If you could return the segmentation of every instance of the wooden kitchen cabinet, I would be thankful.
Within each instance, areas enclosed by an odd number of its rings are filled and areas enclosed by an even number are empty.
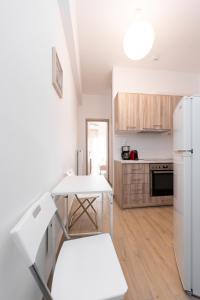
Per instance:
[[[127,130],[127,94],[125,93],[118,93],[116,98],[115,101],[115,129],[118,131],[123,131]]]
[[[130,162],[123,163],[120,161],[114,161],[114,194],[115,200],[121,208],[129,208],[140,207],[153,206],[168,205],[172,205],[173,201],[173,196],[168,196],[152,197],[150,194],[150,178],[149,163],[128,163]]]
[[[173,114],[175,107],[182,96],[147,94],[140,94],[122,93],[118,93],[116,98],[115,105],[115,127],[116,131],[133,131],[140,132],[144,131],[155,132],[170,131],[173,127]]]
[[[127,129],[130,130],[137,130],[140,128],[139,117],[140,103],[139,94],[128,94],[127,98],[128,96],[127,103],[128,101],[127,108]]]
[[[139,94],[125,93],[118,93],[115,102],[115,127],[116,131],[130,131],[139,130],[140,126],[139,119],[139,115],[140,103]]]
[[[173,96],[166,95],[162,95],[160,101],[160,105],[161,109],[160,114],[161,112],[161,129],[166,130],[170,130],[171,128],[171,104],[172,98]]]
[[[132,164],[132,163],[123,164],[119,161],[115,161],[115,184],[114,189],[115,199],[121,208],[127,208],[143,206],[148,206],[149,192],[149,164],[140,163],[136,163]]]
[[[177,105],[181,99],[183,97],[179,96],[170,96],[172,97],[171,102],[171,110],[170,115],[171,119],[170,117],[171,128],[173,128],[173,114]]]
[[[149,131],[161,129],[162,125],[161,114],[161,98],[156,95],[141,94],[140,97],[140,105],[141,126],[141,130],[151,130]]]
[[[141,113],[140,113],[142,121],[141,124],[141,130],[152,131],[166,131],[171,129],[171,116],[170,118],[171,110],[171,96],[161,95],[154,95],[142,94],[140,95],[141,107]]]
[[[154,121],[153,118],[154,115],[153,110],[154,106],[153,108],[154,99],[153,95],[140,94],[140,129],[143,130],[143,129],[146,130],[152,129]]]

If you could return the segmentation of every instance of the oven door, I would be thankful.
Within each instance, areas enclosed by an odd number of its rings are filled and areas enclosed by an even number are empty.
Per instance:
[[[152,169],[151,174],[151,196],[169,196],[173,195],[173,171],[166,170],[157,170],[153,171]]]

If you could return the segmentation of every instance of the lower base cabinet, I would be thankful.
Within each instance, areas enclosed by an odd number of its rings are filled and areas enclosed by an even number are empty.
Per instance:
[[[149,168],[149,163],[122,163],[119,161],[115,161],[114,166],[114,172],[115,176],[114,183],[114,191],[115,199],[121,208],[125,208],[144,207],[151,206],[172,205],[173,203],[173,197],[169,196],[151,197],[150,194]]]

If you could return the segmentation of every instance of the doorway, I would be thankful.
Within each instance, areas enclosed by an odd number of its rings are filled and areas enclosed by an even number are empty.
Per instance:
[[[98,175],[96,174],[104,175],[107,180],[109,180],[109,120],[105,119],[87,119],[86,122],[86,169],[87,175]]]

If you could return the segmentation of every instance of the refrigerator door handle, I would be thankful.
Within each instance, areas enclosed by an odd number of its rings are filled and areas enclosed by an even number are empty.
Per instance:
[[[189,149],[191,150],[177,150],[173,152],[178,153],[188,153],[193,154],[194,150],[193,152],[193,149]]]

